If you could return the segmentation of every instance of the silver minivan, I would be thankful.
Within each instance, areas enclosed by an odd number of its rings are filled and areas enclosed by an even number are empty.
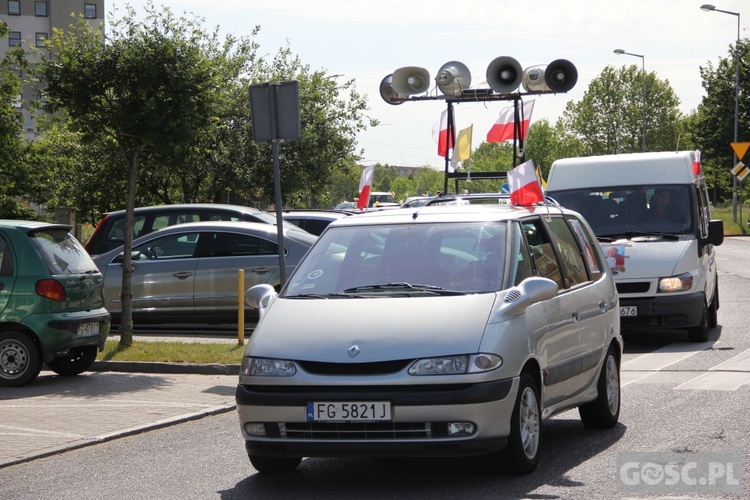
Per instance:
[[[279,294],[268,284],[249,288],[245,300],[260,310],[260,320],[244,353],[236,396],[241,429],[252,466],[262,473],[293,471],[305,456],[386,456],[453,457],[486,454],[502,470],[525,474],[537,467],[542,443],[541,422],[557,413],[577,407],[586,427],[615,427],[620,413],[620,366],[622,349],[617,290],[603,254],[588,224],[578,215],[555,204],[529,207],[495,204],[440,205],[364,214],[333,222],[308,252]]]

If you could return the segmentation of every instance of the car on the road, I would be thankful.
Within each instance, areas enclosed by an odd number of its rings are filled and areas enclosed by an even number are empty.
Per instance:
[[[371,192],[369,196],[369,200],[368,207],[373,208],[381,208],[396,207],[401,206],[396,200],[393,194],[388,192]]]
[[[542,447],[542,421],[577,406],[584,427],[615,427],[620,413],[620,365],[622,354],[618,300],[613,276],[589,224],[577,214],[554,203],[520,207],[496,202],[480,204],[444,204],[363,214],[332,222],[298,266],[280,293],[265,284],[247,290],[246,302],[260,309],[260,319],[244,353],[236,396],[242,434],[252,466],[263,474],[294,470],[305,456],[402,456],[425,457],[484,455],[497,462],[497,469],[526,474],[536,467]]]
[[[137,238],[166,227],[183,223],[205,221],[236,221],[259,222],[270,224],[276,224],[275,216],[256,208],[238,205],[207,203],[190,203],[139,207],[134,208],[133,238]],[[90,255],[95,256],[112,250],[124,244],[126,210],[105,213],[94,231],[85,243],[84,247]]]
[[[13,387],[25,385],[37,377],[44,363],[53,371],[61,375],[77,375],[89,369],[104,346],[110,327],[110,315],[104,307],[103,294],[103,277],[82,246],[70,233],[71,226],[24,220],[0,220],[0,386]]]
[[[310,233],[319,236],[323,231],[331,222],[352,215],[352,213],[332,210],[283,210],[282,217],[285,221],[290,222]]]
[[[243,290],[257,284],[268,284],[274,288],[280,285],[279,252],[277,226],[265,223],[216,221],[187,223],[171,226],[136,239],[133,244],[132,255],[133,272],[131,277],[132,315],[135,324],[236,324],[238,317],[238,278],[240,268],[245,272]],[[104,277],[104,298],[114,324],[121,323],[121,305],[123,248],[120,247],[93,258]],[[290,274],[317,237],[305,231],[288,228],[283,232],[285,271]],[[247,317],[257,316],[257,311],[247,308]]]

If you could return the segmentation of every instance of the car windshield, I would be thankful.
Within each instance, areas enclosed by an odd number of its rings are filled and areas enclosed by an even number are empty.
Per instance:
[[[629,232],[678,235],[694,233],[693,221],[697,217],[690,217],[695,209],[694,193],[689,185],[653,185],[649,186],[614,186],[553,192],[547,193],[564,206],[581,213],[591,226],[598,237],[612,237],[624,235]]]
[[[40,253],[52,275],[67,274],[82,274],[98,272],[97,268],[89,255],[75,238],[63,229],[36,230],[29,235],[31,240]]]
[[[506,222],[485,222],[481,223],[457,223],[363,226],[330,227],[321,237],[292,275],[282,295],[286,297],[360,294],[409,294],[417,291],[434,294],[442,290],[469,293],[496,291],[501,289],[505,272]]]

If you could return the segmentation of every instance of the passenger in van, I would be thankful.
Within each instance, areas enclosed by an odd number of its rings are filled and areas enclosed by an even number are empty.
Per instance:
[[[650,199],[649,206],[649,212],[653,218],[660,219],[668,219],[669,215],[669,207],[671,195],[669,188],[657,188],[654,192]]]

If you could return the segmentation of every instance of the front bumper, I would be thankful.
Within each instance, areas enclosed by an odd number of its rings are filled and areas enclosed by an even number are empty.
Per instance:
[[[510,430],[510,420],[518,388],[518,378],[483,383],[448,385],[404,386],[290,387],[237,385],[236,399],[240,422],[248,455],[275,457],[321,456],[463,456],[489,453],[505,447]],[[306,421],[306,406],[308,401],[369,401],[391,401],[394,419],[389,422],[324,423]],[[471,422],[475,427],[473,434],[452,436],[448,432],[448,422]],[[247,434],[245,423],[262,423],[265,430],[265,436]]]
[[[685,295],[658,295],[653,297],[629,298],[620,294],[620,306],[638,306],[638,315],[633,317],[621,316],[621,325],[623,329],[655,328],[667,328],[682,329],[697,326],[701,322],[705,304],[704,293],[699,292]]]

